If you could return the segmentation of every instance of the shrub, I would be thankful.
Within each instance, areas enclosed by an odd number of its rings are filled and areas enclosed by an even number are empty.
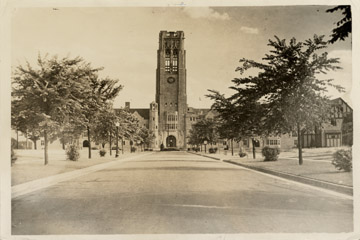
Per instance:
[[[276,147],[273,148],[266,146],[262,149],[262,154],[265,158],[264,161],[276,161],[278,158],[279,153],[280,155],[280,149]]]
[[[247,154],[243,152],[239,152],[239,157],[242,158],[246,156],[247,156]]]
[[[17,159],[17,157],[13,149],[13,147],[11,147],[11,165],[13,165]]]
[[[67,160],[76,161],[79,159],[80,155],[78,147],[75,145],[69,145],[66,150]]]
[[[333,158],[332,163],[335,167],[335,168],[339,170],[343,170],[347,172],[352,171],[352,154],[351,149],[346,150],[342,149],[337,151],[333,154]]]
[[[135,152],[137,148],[135,147],[131,147],[131,152]]]
[[[200,151],[200,147],[193,147],[192,150],[196,152],[199,152]]]
[[[243,147],[240,147],[239,152],[238,154],[240,158],[242,158],[248,155],[247,154],[246,152],[245,152]]]
[[[216,153],[218,149],[216,147],[214,148],[209,148],[209,153]]]
[[[103,157],[106,155],[106,150],[104,149],[100,149],[99,152],[100,156]]]

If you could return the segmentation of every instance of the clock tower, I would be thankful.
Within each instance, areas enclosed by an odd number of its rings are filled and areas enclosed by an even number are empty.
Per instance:
[[[182,31],[171,32],[165,31],[161,31],[159,35],[159,48],[157,52],[156,88],[156,102],[158,106],[158,139],[159,144],[163,144],[164,148],[173,148],[186,149],[186,116],[187,108],[186,85],[186,72],[185,61],[184,38],[184,32]]]

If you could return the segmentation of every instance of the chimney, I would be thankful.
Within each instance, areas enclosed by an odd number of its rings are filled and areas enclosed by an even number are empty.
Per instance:
[[[130,102],[125,102],[125,108],[126,110],[130,110]]]

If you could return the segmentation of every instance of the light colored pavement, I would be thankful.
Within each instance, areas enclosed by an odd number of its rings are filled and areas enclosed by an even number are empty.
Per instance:
[[[24,195],[12,201],[12,234],[119,234],[216,233],[271,233],[348,232],[353,231],[353,205],[351,200],[266,175],[253,172],[237,166],[182,152],[160,152],[129,161],[117,163],[107,168]]]

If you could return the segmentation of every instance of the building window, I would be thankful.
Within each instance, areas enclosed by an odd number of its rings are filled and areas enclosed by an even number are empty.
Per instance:
[[[297,147],[298,147],[298,140],[296,138],[294,141],[294,146]]]
[[[153,117],[153,121],[155,121],[155,117]]]
[[[45,144],[44,140],[41,140],[41,146],[44,146]]]
[[[167,102],[166,101],[165,106],[167,106]]]
[[[336,119],[331,119],[331,124],[332,126],[336,126],[337,124]]]
[[[276,139],[267,139],[266,142],[266,144],[271,146],[280,145],[280,140]]]
[[[165,70],[166,72],[170,72],[170,58],[165,58]]]
[[[246,146],[248,146],[248,140],[246,139],[243,140],[243,145]]]

